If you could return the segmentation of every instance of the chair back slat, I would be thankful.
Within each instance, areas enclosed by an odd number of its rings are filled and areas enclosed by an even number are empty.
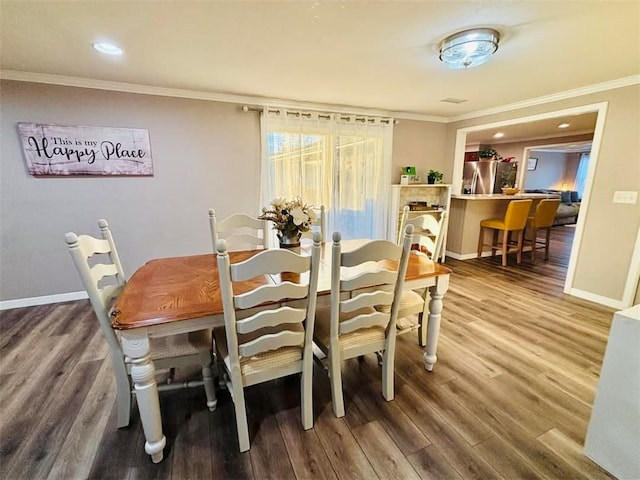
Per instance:
[[[306,319],[306,304],[304,308],[294,308],[286,306],[276,309],[263,310],[251,316],[236,322],[237,332],[241,334],[246,334],[263,328],[272,327],[282,323],[290,324],[301,323]]]
[[[106,220],[100,220],[98,223],[103,239],[86,235],[79,236],[72,232],[65,234],[65,239],[71,256],[77,269],[101,328],[112,351],[118,356],[123,356],[119,340],[111,327],[110,310],[115,300],[126,283],[126,279]],[[99,263],[91,266],[89,259],[95,255],[106,255],[110,263]],[[105,278],[109,278],[109,283],[104,282]]]
[[[336,344],[339,335],[374,326],[385,328],[395,339],[395,323],[397,316],[401,289],[404,282],[412,238],[413,226],[409,225],[406,229],[402,246],[386,240],[372,240],[359,248],[349,252],[341,252],[341,236],[339,232],[333,233],[332,259],[331,317],[330,334],[331,344]],[[391,308],[388,312],[376,311],[372,307],[391,304]],[[348,319],[342,320],[342,314],[350,314]],[[363,312],[355,315],[361,308]],[[343,298],[346,292],[349,298]]]
[[[209,209],[209,222],[214,252],[219,239],[226,239],[228,251],[264,248],[268,248],[268,224],[266,220],[262,220],[243,213],[234,214],[221,221],[217,220],[215,209]]]
[[[414,229],[413,246],[417,245],[420,252],[427,253],[436,262],[442,255],[443,241],[446,233],[447,221],[447,212],[440,212],[438,217],[433,214],[423,214],[411,219],[408,218],[408,208],[406,205],[403,214],[402,229],[408,225],[413,225]],[[401,235],[403,232],[401,229],[398,239],[398,244],[401,244]]]
[[[243,357],[251,357],[261,353],[285,347],[303,347],[305,339],[305,334],[302,332],[284,331],[276,334],[270,334],[264,335],[259,338],[243,344],[239,346],[239,355]]]
[[[342,253],[341,264],[344,267],[353,267],[368,262],[377,262],[382,260],[391,259],[399,260],[402,252],[402,247],[386,240],[373,240],[352,251]]]
[[[293,299],[299,299],[304,298],[308,295],[307,286],[288,282],[274,285],[264,285],[246,293],[236,295],[234,299],[236,308],[239,309],[247,309],[263,303],[276,302],[284,298]]]
[[[375,285],[379,286],[387,284],[392,284],[395,282],[397,275],[397,270],[391,270],[381,269],[373,272],[364,271],[357,274],[352,278],[344,279],[341,282],[340,288],[344,291],[351,291]],[[364,265],[364,267],[374,268],[374,264],[370,264],[368,265]]]
[[[312,335],[315,317],[315,310],[320,258],[320,233],[315,233],[311,257],[282,249],[272,249],[259,252],[246,260],[232,265],[223,239],[219,240],[216,247],[220,286],[223,303],[225,330],[229,359],[231,369],[240,369],[241,358],[250,357],[266,351],[287,347],[297,346],[303,349],[303,357],[312,358]],[[260,285],[248,292],[234,294],[234,282],[272,275],[284,276],[289,273],[298,274],[299,283],[287,280],[278,284]],[[243,313],[248,309],[252,309],[250,316],[243,318]],[[294,302],[287,304],[292,298]]]
[[[390,314],[377,311],[358,315],[346,321],[340,322],[339,333],[341,335],[353,332],[357,330],[376,326],[386,328],[389,323],[390,318]]]
[[[382,305],[391,305],[394,297],[392,291],[384,291],[379,289],[373,292],[365,292],[347,300],[342,300],[342,312],[350,312],[369,307],[374,307]]]
[[[284,272],[300,273],[309,270],[312,258],[299,255],[289,250],[283,249],[273,249],[261,252],[246,260],[231,265],[231,273],[232,281],[243,281],[254,277],[261,274],[274,274]],[[286,270],[283,270],[283,266],[286,266]]]

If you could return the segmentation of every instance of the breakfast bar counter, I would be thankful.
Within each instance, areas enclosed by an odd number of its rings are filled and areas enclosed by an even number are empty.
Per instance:
[[[521,193],[516,195],[494,194],[472,194],[452,195],[451,200],[446,250],[446,254],[456,259],[463,260],[476,258],[479,232],[479,224],[481,220],[491,218],[502,218],[510,201],[514,200],[533,199],[531,210],[532,215],[538,203],[543,198],[559,198],[560,195],[536,193]]]

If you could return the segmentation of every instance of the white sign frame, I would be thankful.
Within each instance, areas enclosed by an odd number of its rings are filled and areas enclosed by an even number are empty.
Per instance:
[[[82,126],[70,126],[28,123],[18,123],[18,129],[29,174],[36,176],[70,176],[77,175],[122,176],[153,176],[153,165],[148,130],[144,129]]]

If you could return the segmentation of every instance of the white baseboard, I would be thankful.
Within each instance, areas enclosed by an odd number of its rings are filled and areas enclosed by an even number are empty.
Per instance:
[[[462,261],[466,260],[475,259],[477,258],[477,253],[473,253],[461,254],[453,252],[446,251],[446,256],[458,260],[462,260]],[[483,251],[482,258],[491,256],[491,251]],[[523,252],[531,251],[531,247],[524,247]],[[499,248],[497,253],[496,251],[496,257],[501,255]]]
[[[584,291],[579,289],[572,288],[564,291],[565,293],[583,299],[591,301],[598,304],[620,310],[628,308],[631,305],[626,305],[624,301],[602,296],[592,293]]]
[[[89,295],[84,291],[80,291],[78,292],[73,292],[62,294],[26,298],[4,301],[0,301],[0,311],[9,309],[27,307],[48,304],[87,299]]]

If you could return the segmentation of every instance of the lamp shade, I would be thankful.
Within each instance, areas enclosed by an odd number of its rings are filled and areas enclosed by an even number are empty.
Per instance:
[[[485,28],[477,28],[463,31],[450,36],[443,40],[440,46],[440,54],[439,58],[450,68],[455,69],[467,68],[479,65],[488,61],[492,54],[498,49],[499,33],[493,29]]]

